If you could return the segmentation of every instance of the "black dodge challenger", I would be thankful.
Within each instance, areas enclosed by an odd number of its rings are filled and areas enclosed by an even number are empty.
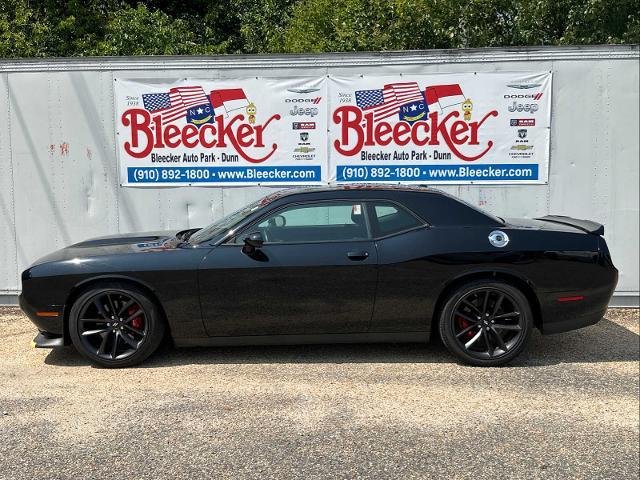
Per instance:
[[[618,279],[604,237],[602,224],[560,216],[548,216],[534,220],[497,218],[442,192],[423,187],[347,186],[324,188],[288,189],[265,197],[201,229],[110,236],[80,242],[44,257],[22,273],[21,307],[38,329],[35,347],[57,347],[71,343],[93,363],[108,367],[123,367],[138,364],[154,352],[167,334],[177,346],[382,342],[423,342],[438,334],[451,353],[471,365],[492,366],[508,363],[524,349],[534,326],[544,334],[562,332],[594,324],[602,318]]]

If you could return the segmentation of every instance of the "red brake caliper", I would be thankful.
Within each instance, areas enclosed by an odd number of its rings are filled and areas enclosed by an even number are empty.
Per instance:
[[[458,315],[457,320],[458,324],[460,328],[460,330],[463,330],[471,325],[468,321],[463,318],[459,316]],[[464,339],[467,340],[471,339],[474,335],[474,333],[472,329],[464,334]]]
[[[137,316],[131,320],[131,325],[133,328],[140,329],[143,327],[143,321],[141,317]],[[140,308],[136,305],[135,305],[128,308],[127,312],[129,316],[135,313]]]

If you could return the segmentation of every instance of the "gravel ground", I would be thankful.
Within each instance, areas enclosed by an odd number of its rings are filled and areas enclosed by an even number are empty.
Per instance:
[[[611,310],[597,326],[547,338],[535,333],[528,352],[508,367],[485,369],[458,365],[440,345],[363,345],[178,349],[166,348],[137,369],[117,370],[94,369],[70,347],[56,351],[28,348],[36,330],[17,309],[0,308],[0,421],[0,479],[66,478],[139,479],[178,478],[402,478],[639,478],[639,343],[637,310]]]

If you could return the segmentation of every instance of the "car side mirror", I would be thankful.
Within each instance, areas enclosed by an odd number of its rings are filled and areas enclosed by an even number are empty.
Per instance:
[[[251,254],[255,252],[255,250],[260,248],[264,245],[264,240],[261,232],[255,232],[250,234],[244,238],[244,245],[242,249],[243,253],[247,254]]]

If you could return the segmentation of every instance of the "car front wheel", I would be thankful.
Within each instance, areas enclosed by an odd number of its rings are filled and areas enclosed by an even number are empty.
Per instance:
[[[133,366],[143,361],[157,349],[164,336],[165,324],[160,311],[155,302],[142,290],[130,285],[113,282],[101,284],[88,289],[75,301],[71,309],[69,319],[69,330],[72,341],[77,350],[95,364],[112,368]]]
[[[532,330],[533,320],[528,300],[520,290],[507,283],[496,281],[475,281],[460,287],[449,296],[442,311],[439,324],[441,338],[447,349],[465,363],[478,366],[496,366],[508,363],[521,353],[527,345]]]

